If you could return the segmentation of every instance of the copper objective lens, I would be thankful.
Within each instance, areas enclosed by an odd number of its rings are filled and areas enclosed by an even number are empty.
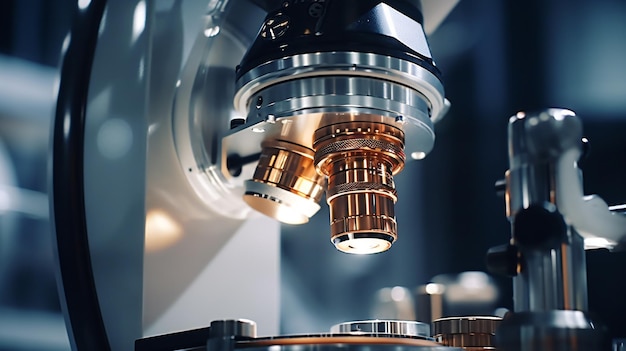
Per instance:
[[[299,224],[306,223],[320,208],[319,204],[324,188],[324,177],[317,173],[313,164],[313,150],[300,145],[280,140],[269,140],[262,143],[262,152],[252,180],[246,182],[246,191],[243,198],[246,203],[258,211],[266,215],[288,224]]]
[[[328,183],[326,196],[330,211],[331,240],[340,251],[351,253],[366,254],[381,252],[387,250],[397,238],[397,228],[394,209],[397,198],[393,177],[403,168],[405,162],[404,145],[404,132],[396,127],[379,122],[370,122],[351,121],[326,125],[315,131],[313,148],[316,150],[314,160],[317,171],[328,177]]]

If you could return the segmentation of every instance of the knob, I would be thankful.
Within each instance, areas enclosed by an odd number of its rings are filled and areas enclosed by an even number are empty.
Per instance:
[[[505,245],[497,246],[489,249],[486,256],[486,266],[491,273],[509,277],[514,277],[521,271],[521,254],[516,246],[507,244]]]
[[[242,319],[238,319],[236,320],[215,320],[210,323],[210,338],[217,338],[232,337],[236,339],[256,338],[256,324],[254,321]]]
[[[521,249],[551,249],[560,244],[567,234],[567,227],[562,215],[558,211],[555,205],[548,203],[542,204],[534,204],[518,212],[515,216],[513,224],[513,235],[516,244],[520,245]]]

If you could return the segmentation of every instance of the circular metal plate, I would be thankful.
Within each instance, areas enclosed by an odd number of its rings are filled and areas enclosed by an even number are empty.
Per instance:
[[[449,351],[456,349],[444,347],[433,341],[421,338],[411,338],[387,336],[383,337],[359,335],[341,335],[322,334],[318,335],[303,335],[263,338],[246,341],[237,342],[237,348],[241,348],[261,350],[268,350],[269,346],[273,349],[278,348],[283,351],[302,351],[307,349],[316,350],[330,350],[339,349],[364,350],[381,351],[393,347],[393,351],[404,351],[405,346],[409,350],[430,350],[428,351],[445,350]]]
[[[428,324],[414,321],[390,320],[367,320],[363,321],[354,321],[338,324],[331,327],[331,333],[352,334],[361,335],[365,334],[370,335],[389,335],[407,337],[430,338],[430,325]]]

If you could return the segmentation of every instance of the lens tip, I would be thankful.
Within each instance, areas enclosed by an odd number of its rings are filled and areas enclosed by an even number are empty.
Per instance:
[[[350,234],[341,235],[332,239],[333,243],[338,250],[346,253],[355,254],[371,254],[383,252],[389,249],[392,245],[395,239],[393,236],[380,233],[359,233],[358,235]]]
[[[243,200],[251,207],[257,211],[265,215],[278,220],[283,223],[296,225],[307,223],[312,216],[320,209],[320,205],[313,199],[306,199],[287,190],[252,180],[245,181],[246,190],[243,196]]]

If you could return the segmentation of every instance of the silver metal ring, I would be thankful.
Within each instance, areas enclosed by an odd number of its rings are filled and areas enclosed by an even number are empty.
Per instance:
[[[256,324],[254,321],[243,319],[238,319],[236,320],[217,320],[211,321],[209,334],[211,338],[229,337],[246,338],[256,338]]]
[[[426,155],[434,145],[434,131],[433,123],[429,116],[429,106],[428,99],[418,91],[394,82],[363,76],[335,75],[337,76],[312,76],[300,79],[294,79],[269,86],[253,95],[250,100],[256,103],[240,106],[240,113],[246,116],[246,125],[264,123],[270,115],[276,121],[287,118],[306,118],[312,124],[316,123],[311,117],[318,120],[326,113],[342,113],[358,115],[364,114],[377,115],[389,120],[385,122],[400,128],[406,133],[406,149],[408,154],[417,154]]]
[[[274,186],[252,180],[247,180],[244,182],[245,186],[245,196],[250,196],[265,199],[291,208],[305,216],[309,218],[319,211],[321,206],[313,200],[304,198],[287,190]]]
[[[251,103],[252,96],[269,86],[296,79],[327,76],[340,76],[367,77],[392,82],[406,86],[421,93],[427,100],[433,121],[437,121],[446,109],[443,86],[441,82],[434,74],[418,64],[397,58],[373,53],[351,52],[317,52],[290,56],[264,63],[254,68],[239,78],[236,83],[237,92],[234,101],[236,109],[243,114]]]
[[[397,83],[366,77],[350,76],[342,75],[340,76],[327,76],[311,77],[284,82],[269,87],[253,95],[251,99],[256,102],[263,101],[259,104],[249,105],[238,111],[248,118],[264,118],[269,115],[280,117],[299,115],[316,112],[347,112],[370,109],[376,113],[395,117],[399,115],[430,120],[428,115],[429,105],[426,97],[417,91]]]
[[[338,324],[332,326],[330,331],[331,333],[350,334],[378,334],[411,337],[415,337],[430,338],[430,324],[413,321],[389,320],[366,320],[364,321],[355,321]]]

